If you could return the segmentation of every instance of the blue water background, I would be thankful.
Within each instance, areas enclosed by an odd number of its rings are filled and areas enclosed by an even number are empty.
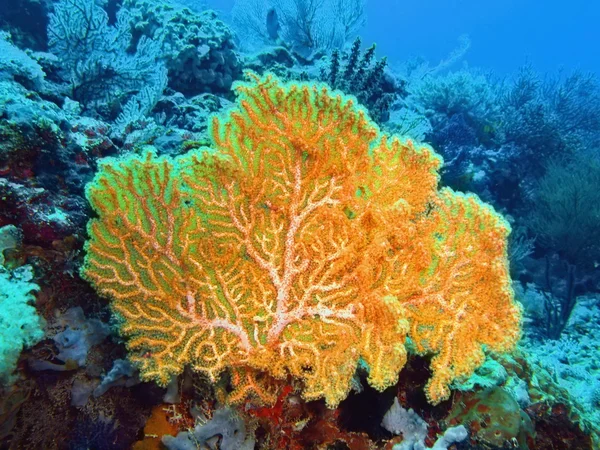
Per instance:
[[[554,0],[366,0],[367,23],[361,34],[364,44],[377,43],[379,55],[386,55],[392,63],[405,60],[410,57],[421,56],[432,63],[436,63],[447,56],[458,44],[459,36],[468,34],[472,44],[465,58],[470,66],[492,70],[500,76],[512,73],[525,64],[532,64],[537,71],[555,74],[559,71],[578,69],[600,73],[600,0],[574,0],[570,1]],[[207,4],[226,16],[234,5],[234,0],[210,0]]]

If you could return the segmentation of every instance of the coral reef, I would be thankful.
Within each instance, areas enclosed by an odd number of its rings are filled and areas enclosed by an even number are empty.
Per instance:
[[[160,45],[163,60],[168,70],[168,85],[176,91],[188,96],[204,93],[218,93],[224,95],[229,94],[233,82],[242,75],[241,66],[234,46],[232,33],[226,25],[218,19],[214,11],[193,12],[189,9],[155,0],[126,0],[123,4],[123,9],[127,10],[129,15],[128,20],[136,40],[151,39]]]
[[[393,446],[393,450],[411,450],[426,449],[424,442],[427,435],[427,423],[422,419],[411,409],[408,411],[401,407],[396,397],[392,406],[383,417],[382,426],[389,431],[398,435],[402,434],[403,440],[401,444]],[[462,441],[467,437],[468,433],[466,429],[462,424],[458,426],[449,428],[445,431],[444,435],[439,438],[431,448],[434,450],[447,450],[449,445]]]
[[[176,437],[168,436],[163,437],[162,441],[169,450],[194,450],[200,445],[207,445],[207,441],[220,434],[220,448],[224,450],[253,450],[255,447],[255,440],[252,434],[247,434],[245,422],[235,411],[228,408],[224,408],[215,411],[211,420],[202,425],[198,425],[191,433],[187,432],[178,434]]]
[[[421,57],[398,60],[411,40],[436,42],[436,28],[403,17],[378,45],[394,44],[388,58],[376,59],[374,45],[364,49],[356,35],[365,23],[363,0],[236,0],[232,11],[211,12],[201,0],[6,0],[0,6],[0,448],[89,449],[239,448],[280,449],[569,449],[600,449],[600,368],[597,357],[600,320],[597,181],[600,164],[600,85],[596,74],[578,70],[541,74],[531,65],[501,76],[466,59],[471,41],[467,35],[436,65]],[[257,73],[241,84],[244,69]],[[523,334],[519,340],[519,304]]]
[[[600,183],[600,162],[575,154],[571,161],[559,160],[549,160],[544,176],[540,178],[533,195],[534,208],[529,218],[529,226],[539,238],[539,244],[555,250],[559,255],[571,264],[581,266],[589,265],[600,258],[600,194],[597,188]]]
[[[129,52],[132,39],[130,28],[131,12],[124,7],[119,10],[115,24],[111,25],[106,11],[94,0],[59,0],[50,16],[48,28],[49,42],[49,49],[60,57],[65,74],[62,76],[69,85],[71,97],[81,103],[84,109],[106,118],[115,118],[115,108],[127,116],[140,117],[150,112],[167,83],[166,70],[161,62],[160,44],[144,36],[135,44],[135,52]],[[129,122],[135,120],[130,117]]]
[[[11,35],[3,31],[0,31],[0,67],[2,70],[0,77],[0,81],[4,81],[12,79],[25,80],[29,82],[33,87],[38,86],[43,82],[45,75],[40,65],[24,51],[15,46],[10,41]]]
[[[33,305],[35,298],[32,293],[38,290],[39,286],[32,282],[33,276],[32,267],[26,266],[10,271],[0,265],[0,384],[7,384],[14,380],[12,373],[16,367],[17,361],[23,348],[32,346],[43,338],[42,322]]]

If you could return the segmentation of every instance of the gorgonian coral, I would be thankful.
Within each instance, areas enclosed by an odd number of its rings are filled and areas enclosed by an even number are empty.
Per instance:
[[[86,194],[99,217],[90,221],[84,276],[111,301],[113,309],[122,319],[121,332],[129,337],[130,358],[139,366],[143,377],[165,384],[186,365],[215,379],[228,369],[235,388],[230,397],[234,402],[252,395],[271,402],[266,379],[292,377],[301,381],[304,399],[324,398],[333,407],[346,397],[359,360],[369,366],[369,384],[381,390],[395,383],[406,360],[405,339],[410,336],[418,352],[433,354],[433,375],[426,392],[433,403],[448,397],[451,380],[471,374],[483,361],[483,345],[493,350],[509,350],[519,337],[519,312],[511,291],[506,256],[507,223],[475,197],[437,189],[440,159],[430,148],[383,136],[353,99],[331,91],[324,84],[284,83],[272,76],[250,76],[250,82],[237,84],[238,106],[211,121],[214,148],[191,152],[178,158],[157,157],[154,153],[105,160]]]

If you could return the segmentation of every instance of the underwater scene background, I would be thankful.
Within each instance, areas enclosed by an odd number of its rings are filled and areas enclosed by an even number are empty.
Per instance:
[[[0,448],[13,449],[510,449],[600,449],[600,107],[599,6],[588,2],[527,2],[317,0],[1,0],[0,13]]]

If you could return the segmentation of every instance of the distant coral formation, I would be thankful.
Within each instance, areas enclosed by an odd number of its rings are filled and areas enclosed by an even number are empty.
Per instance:
[[[359,359],[369,367],[369,384],[381,390],[395,383],[406,360],[405,337],[410,336],[418,352],[434,354],[427,396],[434,404],[448,397],[451,380],[470,375],[484,360],[483,346],[499,351],[511,349],[519,337],[519,312],[510,288],[506,254],[507,224],[490,208],[471,196],[460,195],[448,189],[437,191],[439,157],[429,149],[383,136],[353,100],[330,92],[326,85],[282,84],[275,78],[251,76],[250,83],[237,84],[238,106],[226,116],[211,121],[215,150],[194,151],[176,159],[159,158],[152,154],[105,160],[94,182],[88,186],[87,196],[100,218],[92,220],[83,274],[102,293],[112,298],[113,309],[122,319],[122,332],[129,337],[130,358],[139,365],[143,377],[166,384],[188,364],[214,379],[227,368],[233,372],[234,400],[256,395],[266,402],[272,401],[263,374],[282,379],[289,375],[303,381],[303,398],[323,398],[333,407],[347,396]]]
[[[385,69],[387,65],[386,57],[374,62],[375,48],[375,43],[361,55],[361,39],[357,37],[347,55],[340,55],[338,49],[332,52],[328,68],[321,67],[320,78],[334,89],[338,89],[348,94],[355,95],[360,104],[367,108],[372,119],[378,123],[388,121],[390,114],[390,108],[397,96],[396,90],[401,91],[392,80],[386,78]],[[345,56],[345,62],[343,66],[341,60]]]
[[[210,10],[197,13],[177,5],[155,0],[125,0],[122,7],[130,13],[129,21],[134,39],[152,39],[160,44],[162,58],[168,70],[169,86],[186,95],[194,95],[206,92],[229,94],[233,81],[242,76],[241,63],[234,47],[233,34],[226,24],[217,18],[217,14]]]
[[[76,100],[89,112],[94,112],[104,117],[112,117],[115,105],[128,103],[129,113],[135,107],[138,118],[149,112],[160,96],[167,82],[166,70],[161,60],[160,47],[159,43],[145,37],[137,42],[134,52],[130,50],[132,37],[129,22],[132,13],[123,7],[119,10],[115,25],[110,24],[107,12],[94,0],[59,0],[49,18],[48,33],[50,50],[60,57],[64,70],[64,79],[69,83],[71,97]]]
[[[264,44],[283,44],[295,53],[309,59],[317,55],[335,48],[341,48],[356,35],[365,22],[365,0],[325,0],[321,1],[291,0],[236,0],[232,9],[232,21],[239,34],[244,37],[242,47],[255,47]]]

